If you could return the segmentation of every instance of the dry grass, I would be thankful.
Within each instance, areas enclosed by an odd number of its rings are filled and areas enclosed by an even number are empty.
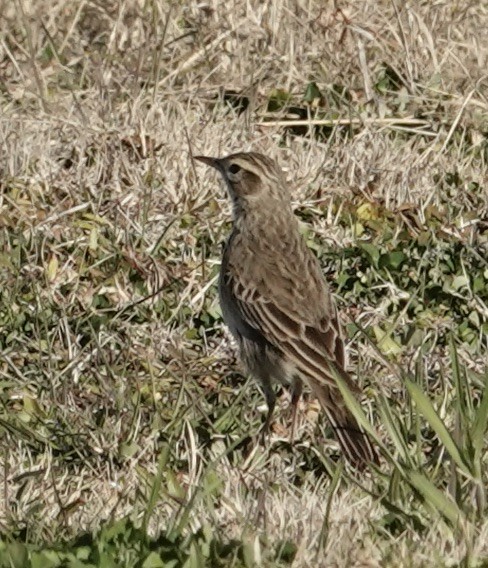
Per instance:
[[[245,437],[259,430],[261,395],[238,375],[233,350],[220,319],[214,290],[220,249],[228,228],[229,206],[213,175],[194,167],[190,152],[214,155],[253,148],[277,158],[292,182],[296,204],[319,255],[355,245],[357,224],[339,222],[344,211],[369,203],[402,219],[415,235],[422,232],[435,211],[439,231],[484,258],[488,236],[488,7],[479,1],[409,3],[300,1],[167,2],[121,1],[26,2],[0,3],[0,240],[0,440],[4,466],[0,518],[4,533],[24,528],[32,542],[55,542],[124,515],[142,518],[163,448],[170,448],[160,496],[151,519],[151,531],[166,530],[188,510],[187,529],[208,525],[223,540],[234,538],[250,543],[257,564],[267,565],[268,550],[284,539],[297,545],[295,566],[434,566],[488,557],[488,524],[485,520],[463,534],[450,529],[440,518],[419,534],[412,526],[390,533],[375,481],[368,480],[373,498],[346,475],[331,496],[329,448],[324,446],[324,431],[313,432],[317,416],[312,403],[304,403],[297,445],[288,447],[285,411],[279,416],[270,448],[250,447]],[[446,312],[419,323],[428,347],[405,346],[394,360],[407,369],[419,364],[433,383],[450,371],[440,336],[460,323]],[[345,317],[369,329],[386,323],[398,330],[412,321],[405,312],[394,318],[388,308],[406,293],[387,281],[374,296],[339,300]],[[291,134],[281,123],[287,112],[267,112],[268,101],[282,88],[300,108],[308,82],[315,81],[323,94],[318,118],[328,129],[320,135],[309,122],[304,136]],[[371,391],[403,393],[403,386],[367,342],[356,337],[350,356]],[[485,370],[488,309],[483,296],[472,290],[459,295],[479,316],[479,342],[458,347],[462,363],[475,374]],[[223,102],[224,90],[248,96],[249,107],[241,115]],[[320,544],[325,517],[326,539]]]

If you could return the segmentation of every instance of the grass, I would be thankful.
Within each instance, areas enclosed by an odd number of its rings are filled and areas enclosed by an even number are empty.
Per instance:
[[[0,445],[2,458],[0,504],[0,566],[467,566],[488,566],[487,480],[488,214],[487,7],[468,0],[405,5],[388,1],[346,2],[186,2],[17,2],[0,9]],[[302,401],[295,443],[289,444],[288,395],[283,392],[268,446],[254,444],[265,410],[262,395],[240,372],[233,343],[222,323],[215,288],[221,245],[229,229],[229,205],[216,176],[192,164],[191,152],[218,155],[243,149],[267,152],[287,171],[305,237],[319,258],[337,300],[347,332],[350,367],[366,393],[361,406],[349,404],[382,446],[383,466],[359,480],[345,466],[312,397]]]

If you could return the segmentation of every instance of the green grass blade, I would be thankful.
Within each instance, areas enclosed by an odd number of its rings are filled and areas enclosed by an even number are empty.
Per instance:
[[[474,425],[472,431],[471,437],[475,455],[475,459],[476,463],[481,457],[481,455],[485,442],[485,437],[488,427],[488,375],[486,375],[485,385],[481,403],[477,410]]]
[[[326,549],[330,532],[329,528],[330,526],[330,519],[333,501],[337,492],[343,471],[343,467],[340,463],[334,472],[328,492],[326,508],[319,538],[320,545],[317,550],[317,556],[319,553],[320,549]]]
[[[148,500],[142,523],[142,527],[144,534],[147,534],[147,529],[149,522],[151,516],[157,503],[160,493],[164,468],[165,468],[169,458],[169,446],[165,445],[162,449],[160,454],[157,471],[151,488],[151,492]]]
[[[456,347],[453,336],[451,335],[449,344],[449,348],[452,367],[453,379],[457,396],[455,397],[461,433],[465,438],[468,431],[466,428],[469,421],[468,408],[472,408],[471,400],[467,400],[470,395],[465,373],[462,372],[460,365]]]
[[[361,405],[338,372],[334,369],[332,369],[337,385],[343,397],[347,407],[353,414],[360,425],[374,440],[378,445],[382,445],[378,435],[370,423]]]
[[[422,496],[426,502],[430,505],[440,514],[453,525],[457,525],[459,522],[464,520],[464,516],[461,510],[457,507],[456,503],[449,498],[432,483],[429,479],[419,472],[410,472],[408,475],[408,481]]]
[[[450,433],[438,415],[431,402],[418,385],[407,379],[404,380],[408,391],[420,412],[428,422],[435,432],[456,464],[467,476],[472,477],[472,473],[471,469],[461,453]]]
[[[412,461],[410,457],[406,440],[403,437],[400,429],[398,426],[398,419],[395,419],[390,404],[384,395],[381,395],[379,401],[378,409],[381,416],[383,425],[385,426],[389,435],[401,457],[404,461],[412,465]]]

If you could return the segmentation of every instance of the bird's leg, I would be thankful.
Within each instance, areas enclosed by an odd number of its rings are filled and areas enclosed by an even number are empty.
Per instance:
[[[266,439],[269,433],[276,402],[276,395],[271,384],[271,380],[269,378],[261,381],[261,385],[266,401],[268,409],[265,422],[261,430],[261,440],[264,445],[266,443]]]
[[[298,405],[302,393],[303,387],[302,381],[298,377],[294,377],[291,387],[291,400],[290,404],[292,411],[292,422],[290,436],[290,444],[293,444],[295,433],[296,427],[297,413]]]

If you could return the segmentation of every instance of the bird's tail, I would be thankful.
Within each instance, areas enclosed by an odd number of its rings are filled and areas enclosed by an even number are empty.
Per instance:
[[[329,420],[334,433],[347,460],[352,464],[355,469],[360,470],[364,469],[368,463],[379,464],[379,457],[376,449],[365,431],[358,423],[356,419],[340,396],[339,391],[328,386],[324,386],[320,385],[318,389],[314,389],[321,405]]]
[[[334,433],[347,460],[352,464],[355,469],[360,470],[364,469],[367,464],[372,463],[378,465],[379,461],[378,453],[367,434],[360,426],[350,411],[343,407],[340,414],[335,411],[338,409],[326,408],[325,411],[330,422]]]

